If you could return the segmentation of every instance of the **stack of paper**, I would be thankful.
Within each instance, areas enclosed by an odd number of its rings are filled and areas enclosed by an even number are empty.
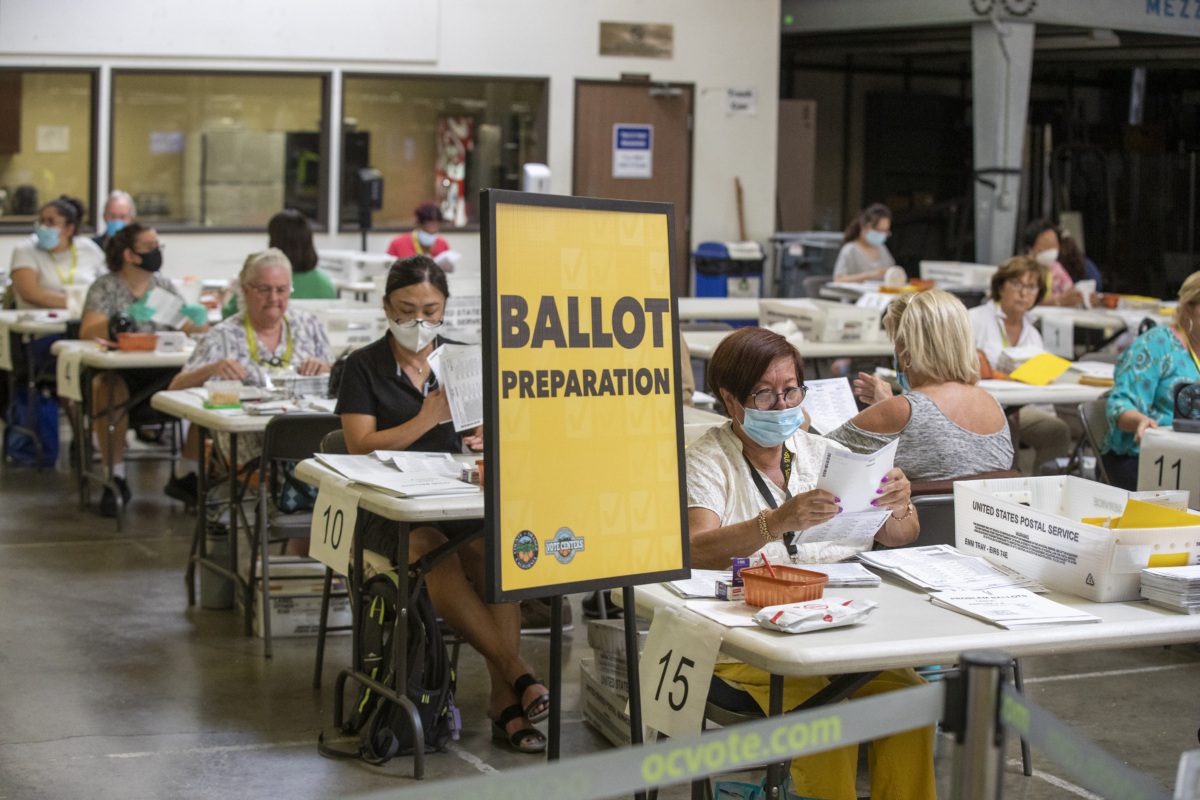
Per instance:
[[[1141,595],[1155,605],[1190,614],[1200,613],[1200,565],[1173,567],[1156,567],[1144,569],[1142,573]]]
[[[891,573],[921,588],[929,590],[965,590],[974,591],[1018,587],[1036,592],[1046,592],[1045,587],[1004,566],[993,564],[980,557],[967,555],[948,545],[931,545],[931,546],[862,552],[857,556],[861,561],[871,566]]]
[[[807,392],[802,405],[810,420],[812,429],[817,432],[824,434],[830,433],[858,414],[858,409],[849,380],[845,378],[806,380]]]
[[[429,366],[436,376],[440,385],[446,392],[454,426],[456,431],[470,430],[482,424],[483,403],[482,384],[482,351],[479,345],[444,344],[433,351],[428,358]]]
[[[471,494],[479,491],[477,486],[429,471],[416,469],[402,472],[392,461],[384,462],[372,455],[338,455],[321,453],[315,456],[317,460],[354,482],[373,487],[401,497],[422,497],[426,496]]]
[[[716,585],[717,580],[732,582],[732,571],[692,569],[690,578],[667,582],[666,586],[676,594],[684,598],[717,598]]]
[[[793,565],[803,569],[828,575],[827,587],[869,587],[878,586],[882,583],[880,577],[866,569],[860,564],[856,562],[844,562],[829,564],[799,564]]]
[[[933,603],[1008,629],[1017,629],[1047,625],[1101,622],[1100,618],[1059,603],[1040,597],[1025,589],[1011,588],[974,591],[960,590],[931,593],[930,598]]]

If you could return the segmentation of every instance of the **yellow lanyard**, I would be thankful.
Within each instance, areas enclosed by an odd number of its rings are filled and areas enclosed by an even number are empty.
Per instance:
[[[70,246],[71,264],[68,275],[64,277],[62,271],[55,262],[55,269],[60,281],[61,285],[66,286],[74,284],[74,280],[76,275],[78,259],[76,245],[72,242]]]
[[[1001,335],[1003,347],[1007,348],[1012,346],[1008,338],[1003,320],[997,317],[997,322]]]
[[[290,327],[285,317],[283,321],[286,338],[285,352],[282,359],[273,356],[269,359],[259,360],[257,338],[251,324],[247,313],[244,317],[244,328],[251,360],[256,363],[269,366],[287,368],[290,364],[293,352],[293,339]]]
[[[1200,374],[1200,360],[1192,346],[1190,338],[1187,333],[1180,328],[1179,330],[1183,334],[1187,347],[1189,353],[1197,370]]]
[[[424,250],[419,240],[418,234],[415,229],[411,234],[413,244],[415,253],[419,255],[424,254]]]

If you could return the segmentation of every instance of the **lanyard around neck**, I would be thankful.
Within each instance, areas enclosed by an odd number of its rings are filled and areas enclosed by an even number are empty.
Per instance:
[[[70,269],[66,277],[64,277],[62,271],[55,262],[55,269],[63,286],[73,285],[76,274],[78,261],[77,249],[73,240],[69,247],[71,259]]]
[[[1189,353],[1198,372],[1200,372],[1200,360],[1191,343],[1191,339],[1187,332],[1180,328],[1180,331],[1183,335]]]
[[[244,328],[250,357],[253,362],[268,366],[289,367],[292,358],[294,342],[291,329],[286,317],[282,321],[286,338],[286,346],[282,360],[274,357],[264,360],[259,359],[257,337],[251,325],[248,314],[244,314]]]
[[[758,470],[743,451],[743,456],[750,470],[751,477],[762,497],[772,509],[776,509],[778,505]],[[792,455],[785,444],[782,448],[780,467],[784,478],[783,491],[787,500],[792,497],[789,486],[792,464]],[[783,541],[788,554],[794,561],[798,553],[792,532],[783,534]]]
[[[415,253],[419,255],[424,255],[425,251],[418,237],[418,233],[415,229],[411,234],[412,241]]]

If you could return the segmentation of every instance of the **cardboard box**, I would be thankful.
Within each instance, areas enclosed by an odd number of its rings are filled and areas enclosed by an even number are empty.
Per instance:
[[[316,635],[319,628],[322,592],[325,566],[321,563],[293,556],[273,556],[270,565],[270,578],[271,632],[273,637],[294,637]],[[353,620],[343,576],[334,574],[328,621],[329,628],[349,626]],[[263,637],[263,599],[261,573],[255,582],[255,607],[254,632],[256,636]]]
[[[988,289],[993,275],[998,267],[994,265],[986,265],[974,263],[943,261],[928,261],[924,260],[919,263],[919,277],[923,280],[932,280],[942,288],[949,286],[967,288]]]
[[[1151,557],[1185,552],[1189,564],[1200,563],[1200,527],[1133,529],[1110,529],[1080,522],[1084,518],[1121,516],[1130,492],[1072,476],[957,481],[954,485],[956,547],[961,550],[1009,567],[1052,588],[1103,603],[1139,599],[1141,570],[1150,564]],[[1184,499],[1182,493],[1169,493],[1175,496],[1166,498],[1176,508],[1176,500]],[[1139,499],[1150,499],[1150,493],[1132,493]]]
[[[329,274],[331,278],[348,282],[361,282],[371,280],[377,275],[386,274],[391,265],[396,259],[391,255],[348,250],[333,250],[321,249],[318,254],[319,258],[318,266]]]
[[[612,744],[619,747],[631,745],[630,722],[626,710],[627,698],[619,695],[602,685],[595,675],[592,659],[580,659],[580,685],[581,711],[584,721],[596,730]]]
[[[875,341],[879,338],[881,314],[879,310],[818,299],[793,299],[789,300],[765,299],[760,301],[759,324],[764,327],[777,322],[790,321],[802,332],[806,340],[824,342],[852,342]]]
[[[595,619],[588,622],[588,645],[598,652],[610,653],[619,655],[623,658],[625,653],[624,624],[624,619]],[[638,643],[639,653],[644,649],[646,638],[648,634],[649,623],[638,620]]]

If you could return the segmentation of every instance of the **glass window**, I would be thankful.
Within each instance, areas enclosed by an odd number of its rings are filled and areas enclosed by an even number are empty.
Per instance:
[[[93,72],[0,70],[0,222],[31,226],[41,205],[63,194],[80,199],[89,207],[92,193],[93,99]]]
[[[358,168],[373,167],[383,172],[384,186],[382,209],[374,212],[373,226],[383,228],[412,227],[415,207],[429,201],[441,206],[447,228],[478,225],[478,191],[483,188],[519,188],[523,163],[546,161],[546,80],[536,79],[347,76],[344,83],[343,183],[340,220],[349,228],[357,228],[358,215],[356,180]]]
[[[322,204],[322,115],[326,84],[323,76],[118,72],[113,75],[113,139],[111,188],[128,191],[134,198],[141,219],[163,223],[210,227],[241,227],[264,228],[270,217],[283,208],[296,208],[320,225]]]

